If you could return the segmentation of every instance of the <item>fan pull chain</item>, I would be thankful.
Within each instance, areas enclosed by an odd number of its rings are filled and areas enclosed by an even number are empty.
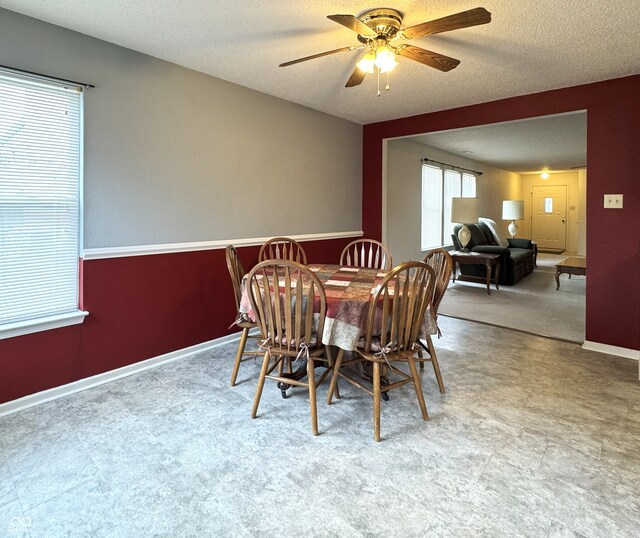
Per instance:
[[[389,79],[389,71],[387,71],[386,76],[386,83],[385,90],[388,91],[390,90]]]
[[[378,67],[377,74],[377,97],[380,97],[381,94],[380,89],[380,70]]]

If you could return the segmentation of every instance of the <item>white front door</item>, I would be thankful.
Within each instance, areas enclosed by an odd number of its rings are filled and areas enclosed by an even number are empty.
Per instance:
[[[562,251],[566,249],[566,223],[567,219],[566,206],[566,186],[532,186],[532,228],[532,240],[537,241],[539,249],[548,249]]]

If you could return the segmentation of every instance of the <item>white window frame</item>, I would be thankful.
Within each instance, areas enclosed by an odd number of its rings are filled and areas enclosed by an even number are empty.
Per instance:
[[[453,224],[446,221],[446,199],[445,178],[457,174],[457,182],[454,197],[476,197],[478,174],[471,171],[465,170],[426,161],[422,166],[421,243],[421,252],[437,248],[446,248],[454,246],[450,238]],[[427,190],[433,187],[428,183],[427,178],[429,170],[433,179],[434,172],[439,173],[439,206],[436,210],[438,215],[433,215],[433,209],[425,207]],[[438,244],[428,244],[425,232],[426,226],[432,226],[436,220],[438,224]]]
[[[78,167],[78,217],[76,259],[78,266],[78,271],[75,283],[76,291],[76,310],[52,315],[39,315],[32,318],[6,323],[0,323],[0,339],[4,339],[53,329],[82,323],[89,312],[80,309],[79,305],[81,301],[80,292],[80,265],[81,261],[80,256],[83,234],[83,176],[84,162],[83,158],[84,152],[84,111],[83,86],[69,83],[36,75],[31,75],[0,67],[0,75],[6,78],[34,82],[60,87],[75,88],[80,92],[79,113],[79,144]]]

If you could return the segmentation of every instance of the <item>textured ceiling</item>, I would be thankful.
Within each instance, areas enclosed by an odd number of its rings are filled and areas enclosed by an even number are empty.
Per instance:
[[[586,165],[586,142],[587,116],[585,112],[548,116],[532,119],[438,132],[414,137],[412,139],[430,146],[517,173],[538,172],[545,169],[552,171],[568,170]]]
[[[100,1],[74,0],[0,0],[0,6],[209,74],[284,99],[363,124],[535,92],[640,73],[640,1],[564,0],[411,1],[397,0],[369,3],[360,1],[274,0],[259,2],[244,0],[120,0]],[[462,60],[459,66],[447,74],[403,58],[390,78],[391,90],[376,98],[376,76],[368,76],[360,87],[343,88],[362,51],[346,52],[279,69],[278,63],[332,49],[358,44],[355,33],[327,19],[325,15],[340,13],[357,14],[382,5],[404,12],[404,27],[483,5],[493,14],[490,24],[414,39],[410,43]]]

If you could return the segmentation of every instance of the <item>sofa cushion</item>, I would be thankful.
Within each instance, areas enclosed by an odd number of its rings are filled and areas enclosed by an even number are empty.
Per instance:
[[[509,248],[510,256],[515,263],[521,262],[527,258],[533,258],[533,250],[528,249],[516,248]]]
[[[478,226],[470,225],[469,229],[471,233],[471,239],[468,245],[468,249],[479,245],[483,245],[487,244],[486,238]]]
[[[506,258],[510,257],[511,253],[511,249],[506,248],[498,245],[488,245],[480,245],[474,246],[470,251],[475,252],[489,254],[497,254]]]
[[[532,249],[532,243],[530,239],[518,238],[508,238],[509,247],[511,248]]]
[[[503,236],[501,231],[498,227],[495,221],[487,218],[480,217],[479,221],[485,224],[491,231],[494,237],[497,244],[504,247],[508,247],[509,245],[507,239]]]

